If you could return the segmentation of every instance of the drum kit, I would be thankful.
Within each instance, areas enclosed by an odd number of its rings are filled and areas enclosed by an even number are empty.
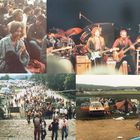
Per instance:
[[[81,28],[77,27],[73,28],[71,28],[65,31],[61,29],[53,29],[53,32],[55,33],[51,33],[47,36],[49,36],[49,45],[53,47],[52,54],[57,55],[59,55],[61,57],[68,57],[72,52],[75,48],[76,47],[75,43],[72,38],[74,36],[80,34],[83,30]]]
[[[49,38],[50,46],[54,47],[52,48],[55,50],[51,52],[57,54],[58,52],[57,56],[59,54],[64,54],[65,51],[65,54],[71,52],[72,50],[74,54],[83,55],[85,53],[85,49],[84,48],[86,43],[88,39],[91,35],[91,29],[88,27],[87,27],[83,29],[82,29],[78,27],[73,27],[75,28],[71,28],[65,31],[61,29],[55,28],[57,29],[53,28],[53,32],[55,33],[51,33],[49,34],[50,38],[49,36],[50,40]],[[77,45],[75,43],[73,39],[72,38],[77,35],[81,35],[80,40],[81,44]]]

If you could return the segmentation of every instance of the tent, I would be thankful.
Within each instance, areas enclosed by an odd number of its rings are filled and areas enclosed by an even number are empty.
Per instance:
[[[123,110],[124,112],[125,108],[125,102],[126,100],[125,100],[118,102],[115,104],[118,111],[119,110]],[[133,105],[132,104],[131,102],[127,100],[127,104],[128,102],[128,109],[129,111],[132,110]]]

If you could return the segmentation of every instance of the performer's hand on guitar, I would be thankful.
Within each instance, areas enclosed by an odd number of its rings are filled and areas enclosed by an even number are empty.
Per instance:
[[[135,50],[135,49],[134,45],[131,45],[130,48],[131,50]]]
[[[100,56],[102,56],[103,52],[103,50],[100,50],[99,53]]]
[[[113,52],[113,48],[112,47],[109,51],[109,52]],[[116,51],[116,50],[115,49],[115,51]]]

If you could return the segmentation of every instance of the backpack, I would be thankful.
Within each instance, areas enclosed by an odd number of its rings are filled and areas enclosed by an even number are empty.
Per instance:
[[[51,123],[48,127],[48,131],[52,131],[52,125]]]

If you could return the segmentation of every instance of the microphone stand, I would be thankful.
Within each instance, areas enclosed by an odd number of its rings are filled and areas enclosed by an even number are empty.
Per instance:
[[[81,13],[81,17],[82,17],[86,20],[91,24],[93,24],[93,22]]]

